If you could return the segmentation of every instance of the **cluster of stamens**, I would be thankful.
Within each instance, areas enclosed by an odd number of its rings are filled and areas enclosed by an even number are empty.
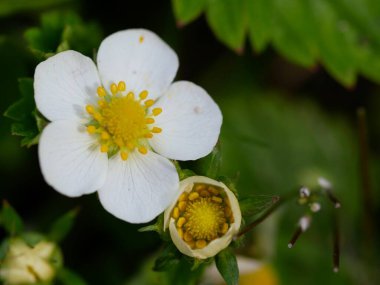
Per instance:
[[[192,191],[182,193],[172,211],[171,216],[175,220],[175,224],[179,235],[192,249],[200,249],[205,247],[212,241],[226,234],[234,220],[233,214],[231,209],[230,202],[223,189],[216,186],[202,183],[198,183],[193,185]]]
[[[100,143],[100,151],[111,155],[120,151],[120,155],[123,160],[127,160],[128,154],[136,149],[142,154],[148,153],[148,146],[147,139],[152,138],[154,134],[160,133],[162,129],[153,125],[155,121],[154,117],[159,115],[163,110],[159,108],[148,109],[156,102],[151,99],[147,99],[148,95],[148,91],[144,90],[137,96],[132,92],[126,92],[126,85],[124,81],[121,81],[117,84],[111,84],[110,89],[112,94],[108,94],[103,86],[98,87],[97,92],[99,99],[96,106],[90,105],[85,106],[87,113],[91,115],[92,119],[87,126],[87,133],[98,136]]]

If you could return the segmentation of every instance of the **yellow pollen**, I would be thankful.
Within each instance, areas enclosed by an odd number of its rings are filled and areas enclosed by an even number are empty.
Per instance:
[[[96,127],[91,125],[89,126],[87,126],[87,132],[90,134],[94,134],[96,131]]]
[[[143,35],[142,37],[141,35],[139,38],[139,43],[143,43],[144,39]]]
[[[163,108],[154,108],[152,111],[152,112],[154,116],[158,116],[160,113],[161,115],[162,109]]]
[[[111,92],[113,95],[117,94],[118,90],[118,88],[116,84],[114,83],[112,83],[110,89],[111,87]]]
[[[126,85],[124,81],[121,81],[119,82],[117,87],[118,91],[125,91],[126,89]]]
[[[197,240],[195,244],[196,248],[200,249],[204,248],[207,244],[208,243],[204,240]]]
[[[86,108],[87,113],[92,114],[90,115],[94,114],[94,107],[91,105],[87,105]]]
[[[154,133],[160,133],[162,128],[148,126],[156,122],[152,115],[152,111],[148,110],[148,107],[155,103],[151,99],[143,101],[139,98],[135,99],[134,93],[126,91],[126,84],[123,80],[117,84],[113,83],[110,87],[111,93],[116,96],[112,96],[101,86],[97,88],[97,93],[100,98],[97,105],[85,105],[86,112],[91,115],[92,119],[88,122],[87,133],[98,137],[101,152],[108,152],[109,155],[119,152],[122,159],[127,160],[129,152],[136,150],[143,154],[148,153],[147,143],[147,139],[152,138]],[[148,91],[144,90],[138,96],[145,99],[148,95]]]
[[[141,145],[138,149],[138,150],[140,153],[145,155],[145,153],[146,155],[148,151],[146,147],[142,146]]]
[[[178,233],[181,239],[182,237],[183,239],[184,234],[182,228],[180,228],[178,229]]]
[[[188,195],[187,194],[186,192],[185,192],[181,194],[178,200],[178,201],[182,202],[180,201],[185,201],[186,200]]]
[[[173,210],[172,216],[175,220],[176,219],[179,217],[179,210],[176,206]]]
[[[195,192],[191,192],[193,193],[189,194],[188,199],[192,201],[193,200],[197,199],[199,197],[199,193]]]
[[[148,91],[146,90],[142,91],[139,95],[140,99],[142,100],[146,99],[148,95]]]
[[[193,238],[189,232],[185,232],[183,236],[183,238],[186,242],[190,242],[194,239]]]
[[[128,153],[124,151],[122,151],[121,150],[120,155],[123,161],[124,159],[124,161],[127,160],[128,156]]]
[[[178,207],[181,211],[185,211],[187,203],[186,201],[181,201],[178,203]]]
[[[162,131],[162,129],[158,127],[153,127],[152,132],[153,133],[161,133]]]
[[[177,227],[181,228],[186,222],[186,219],[184,217],[180,217],[177,222]]]
[[[145,101],[145,106],[148,107],[152,106],[154,104],[154,100],[150,99]]]
[[[100,86],[100,87],[97,88],[97,93],[99,97],[103,97],[106,96],[106,92],[104,88]]]

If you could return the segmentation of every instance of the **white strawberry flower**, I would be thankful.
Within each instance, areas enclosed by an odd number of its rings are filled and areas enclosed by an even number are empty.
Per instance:
[[[177,195],[179,179],[175,166],[169,159],[182,160],[196,160],[210,153],[218,138],[222,121],[222,116],[219,108],[205,90],[191,82],[179,81],[172,83],[178,68],[178,58],[174,51],[153,32],[142,29],[131,29],[112,34],[101,43],[97,56],[97,65],[89,58],[75,51],[66,51],[58,54],[39,64],[36,69],[34,79],[35,99],[38,110],[51,122],[43,130],[39,144],[39,158],[42,172],[46,182],[59,192],[67,196],[74,197],[98,191],[100,201],[106,210],[118,218],[133,223],[149,222],[165,209]]]

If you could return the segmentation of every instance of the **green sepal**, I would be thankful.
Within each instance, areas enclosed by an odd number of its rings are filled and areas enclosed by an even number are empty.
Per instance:
[[[158,216],[155,224],[150,225],[143,227],[138,230],[140,232],[146,232],[153,231],[157,232],[160,236],[162,240],[166,241],[170,241],[170,235],[168,230],[165,231],[164,228],[164,213],[162,213],[162,214]]]
[[[247,222],[249,222],[255,219],[260,215],[269,209],[280,201],[280,196],[272,195],[251,195],[253,196],[248,196],[241,199],[239,201],[240,208],[242,215],[246,221]]]
[[[72,228],[76,218],[79,211],[78,207],[75,209],[71,210],[66,213],[57,219],[52,225],[50,230],[48,234],[49,239],[53,241],[58,243],[62,241],[67,235],[70,232]]]
[[[14,236],[22,233],[24,226],[22,219],[12,206],[6,201],[3,201],[3,206],[0,213],[0,223],[8,233],[9,235]]]
[[[166,244],[160,255],[155,261],[153,269],[155,271],[161,272],[162,271],[166,271],[170,269],[179,264],[182,255],[181,254],[177,249],[173,243],[169,242],[170,243],[166,243]]]
[[[225,281],[227,285],[237,285],[239,281],[239,271],[236,257],[234,253],[232,252],[231,248],[227,247],[227,248],[220,252],[215,258],[216,267]]]

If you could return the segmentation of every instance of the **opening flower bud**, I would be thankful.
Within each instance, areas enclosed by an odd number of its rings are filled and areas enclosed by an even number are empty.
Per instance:
[[[56,273],[56,270],[53,264],[53,257],[56,252],[57,248],[53,242],[41,241],[33,247],[29,246],[22,238],[16,238],[11,240],[10,239],[8,251],[1,265],[0,274],[1,279],[4,281],[4,284],[14,285],[23,284],[39,284],[47,282],[53,279]]]
[[[181,253],[189,256],[201,259],[205,259],[215,255],[229,245],[234,235],[238,233],[241,222],[241,211],[237,200],[234,194],[229,190],[225,184],[203,176],[194,176],[185,179],[180,182],[180,190],[178,196],[169,208],[166,209],[164,216],[164,229],[168,228],[173,242]]]

